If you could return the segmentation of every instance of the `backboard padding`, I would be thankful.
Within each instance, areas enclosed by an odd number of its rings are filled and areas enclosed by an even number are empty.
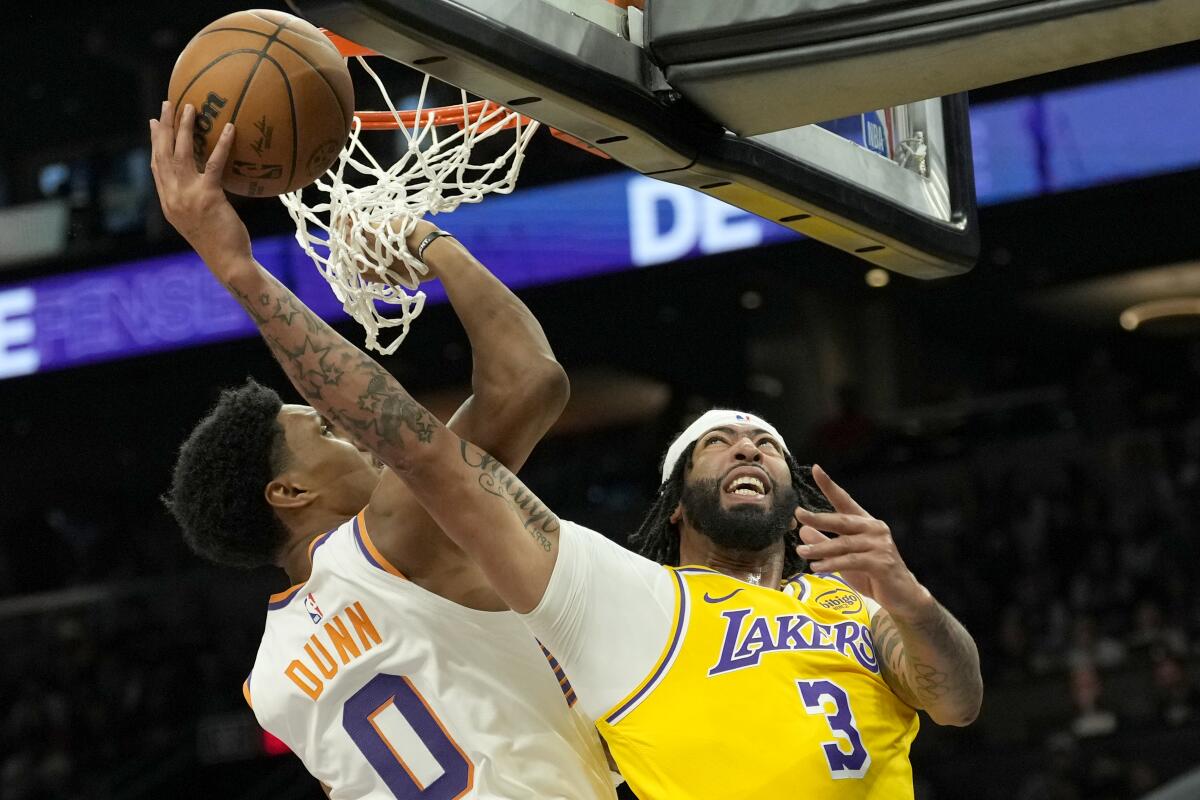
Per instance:
[[[294,8],[317,24],[474,94],[515,108],[537,120],[586,141],[627,166],[658,179],[694,188],[898,272],[926,279],[961,273],[973,265],[978,249],[964,98],[949,103],[962,111],[946,118],[960,129],[951,160],[961,168],[954,173],[954,207],[946,220],[935,220],[763,144],[732,135],[673,91],[637,46],[602,27],[543,0],[290,0]]]

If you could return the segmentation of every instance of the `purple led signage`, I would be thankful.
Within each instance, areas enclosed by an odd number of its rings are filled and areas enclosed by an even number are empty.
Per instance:
[[[506,284],[516,289],[787,240],[795,233],[687,189],[626,172],[521,191],[464,207],[440,220]],[[978,197],[983,205],[1200,166],[1200,139],[1184,134],[1200,126],[1200,106],[1177,101],[1200,93],[1200,67],[1193,66],[983,105],[971,110]],[[0,287],[0,379],[246,336],[255,328],[194,255],[186,253]],[[318,314],[332,322],[345,318],[328,287],[291,236],[256,240],[255,256]],[[436,282],[427,289],[430,303],[445,299]],[[1138,112],[1113,114],[1115,107]]]
[[[492,198],[482,205],[464,206],[443,221],[501,280],[514,289],[572,279],[701,254],[726,251],[794,237],[790,231],[686,189],[625,173]],[[0,288],[0,379],[252,335],[255,327],[194,254],[187,252]],[[346,317],[319,273],[291,236],[277,236],[255,241],[255,257],[321,317],[334,322]],[[429,303],[445,300],[439,284],[426,287]]]

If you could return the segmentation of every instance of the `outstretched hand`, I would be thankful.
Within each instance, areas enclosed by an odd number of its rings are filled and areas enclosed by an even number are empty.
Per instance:
[[[244,224],[225,196],[221,183],[221,177],[235,137],[234,126],[228,123],[221,132],[217,143],[202,172],[198,171],[193,149],[194,106],[185,105],[176,131],[174,125],[174,103],[165,101],[158,120],[150,120],[152,150],[151,167],[164,216],[214,271],[226,264],[251,257],[250,238]]]
[[[930,593],[920,584],[901,558],[887,524],[871,516],[818,466],[814,465],[812,473],[818,487],[836,511],[820,513],[798,507],[795,513],[802,542],[797,548],[797,553],[808,561],[814,572],[827,573],[837,572],[858,592],[870,597],[895,616],[918,615],[933,601]],[[837,538],[830,538],[820,531],[839,534]]]

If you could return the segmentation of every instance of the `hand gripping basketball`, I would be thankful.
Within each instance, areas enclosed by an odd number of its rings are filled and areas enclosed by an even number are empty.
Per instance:
[[[260,8],[226,15],[204,27],[186,44],[172,71],[167,96],[179,107],[191,102],[195,107],[193,149],[199,166],[204,164],[225,122],[233,122],[240,132],[222,175],[225,190],[248,197],[274,196],[308,186],[334,162],[348,137],[354,108],[353,82],[343,58],[329,39],[311,23],[288,13]]]
[[[251,243],[247,229],[227,199],[221,185],[221,176],[235,137],[233,125],[226,125],[202,173],[198,172],[193,155],[192,138],[195,110],[190,104],[184,107],[177,130],[173,128],[174,106],[168,101],[163,103],[160,119],[150,121],[152,150],[151,167],[164,216],[188,242],[214,272],[251,257]]]

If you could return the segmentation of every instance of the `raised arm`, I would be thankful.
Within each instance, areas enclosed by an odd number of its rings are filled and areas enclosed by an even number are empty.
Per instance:
[[[540,325],[529,309],[452,235],[431,236],[441,231],[429,220],[418,220],[406,238],[406,246],[414,254],[425,241],[422,258],[432,278],[440,279],[451,304],[468,337],[472,355],[472,394],[455,413],[448,426],[461,436],[482,446],[513,470],[518,471],[534,447],[559,416],[569,396],[569,380],[556,359]],[[373,233],[363,232],[368,253],[377,242]],[[405,223],[401,217],[391,221],[392,231],[399,231]]]
[[[487,450],[513,471],[518,471],[538,442],[561,413],[569,395],[569,383],[550,346],[538,321],[524,304],[453,237],[439,237],[426,247],[424,257],[434,276],[440,279],[451,303],[468,336],[472,354],[472,394],[448,424],[459,435]],[[423,220],[407,238],[411,251],[436,227]]]
[[[423,256],[433,275],[440,279],[470,341],[473,357],[472,394],[448,423],[458,436],[478,444],[514,472],[519,470],[536,444],[559,416],[570,392],[568,381],[536,319],[518,298],[490,273],[460,243],[449,237],[438,238],[428,245]],[[373,542],[393,564],[400,565],[412,578],[427,575],[444,565],[445,548],[436,546],[444,535],[404,482],[392,471],[383,477],[366,511]],[[408,248],[415,253],[421,241],[437,228],[422,220],[408,236]]]
[[[964,726],[976,719],[982,699],[983,687],[976,645],[967,630],[922,586],[900,557],[886,524],[872,517],[819,467],[813,467],[813,477],[836,511],[831,513],[815,513],[802,508],[796,511],[803,543],[797,549],[815,572],[837,572],[859,592],[877,601],[882,608],[873,617],[871,626],[877,659],[884,679],[897,695],[912,707],[925,710],[937,724]],[[822,530],[838,533],[837,539],[824,536]]]
[[[172,108],[165,104],[161,119],[152,122],[153,169],[165,215],[204,260],[209,269],[250,315],[278,362],[311,405],[400,475],[440,527],[481,564],[497,592],[516,611],[527,611],[536,606],[548,582],[555,561],[559,521],[503,465],[485,452],[459,438],[410,396],[394,377],[316,316],[253,259],[249,234],[222,192],[219,179],[233,140],[233,126],[226,126],[203,174],[197,173],[189,147],[194,110],[185,109],[178,132],[171,128]]]

